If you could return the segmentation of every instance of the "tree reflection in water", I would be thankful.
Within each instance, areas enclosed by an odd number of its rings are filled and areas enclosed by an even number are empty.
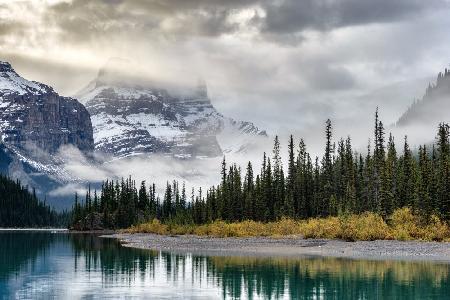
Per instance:
[[[6,279],[10,276],[24,269],[25,268],[32,267],[40,255],[45,255],[45,253],[55,240],[55,236],[44,232],[36,232],[31,235],[27,232],[11,231],[5,231],[0,233],[0,279]],[[28,245],[34,245],[31,247]]]
[[[200,256],[189,254],[178,254],[121,247],[115,240],[97,238],[92,235],[85,234],[81,235],[69,235],[75,254],[75,268],[79,268],[80,261],[87,270],[100,269],[105,285],[126,278],[128,284],[148,278],[153,279],[164,274],[166,280],[174,283],[187,278],[186,274],[190,271],[189,278],[200,286],[204,284],[213,285],[221,289],[224,297],[237,298],[280,298],[284,297],[310,299],[318,298],[337,299],[378,299],[393,298],[418,299],[429,298],[433,295],[450,295],[450,265],[426,262],[380,261],[354,260],[334,258],[276,258],[254,257]]]

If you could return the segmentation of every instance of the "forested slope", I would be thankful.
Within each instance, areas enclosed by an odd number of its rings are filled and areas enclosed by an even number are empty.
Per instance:
[[[3,175],[0,175],[0,227],[44,227],[61,226],[62,219],[60,215],[38,199],[35,193],[30,193],[26,187],[23,187],[19,181],[15,181]]]

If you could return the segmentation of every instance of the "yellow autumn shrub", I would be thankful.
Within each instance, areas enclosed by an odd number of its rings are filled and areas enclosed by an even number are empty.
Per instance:
[[[315,218],[304,221],[301,225],[301,232],[305,238],[323,238],[334,239],[339,238],[342,230],[341,225],[339,218],[335,217],[329,217],[327,218]]]
[[[393,238],[391,234],[390,229],[386,223],[380,215],[373,213],[365,213],[361,215],[350,215],[349,217],[345,217],[341,218],[341,233],[339,237],[342,239],[350,241],[363,240],[369,240],[388,239]]]
[[[131,227],[125,230],[124,231],[124,232],[129,233],[150,233],[161,234],[161,235],[170,233],[167,225],[163,224],[158,220],[154,219],[150,222],[144,223],[134,226]]]
[[[267,236],[274,237],[301,236],[308,238],[342,239],[347,241],[388,239],[405,240],[444,241],[450,242],[450,227],[436,216],[432,216],[426,223],[420,216],[414,214],[410,208],[396,209],[387,222],[378,214],[368,212],[359,215],[353,214],[343,215],[338,217],[316,218],[305,220],[296,220],[288,218],[283,218],[277,221],[265,223],[249,220],[231,223],[219,220],[207,224],[199,225],[190,224],[186,225],[170,224],[163,224],[156,219],[149,222],[134,226],[123,231],[130,233],[139,233],[171,234],[178,235],[193,234],[201,236],[224,237],[244,237]]]

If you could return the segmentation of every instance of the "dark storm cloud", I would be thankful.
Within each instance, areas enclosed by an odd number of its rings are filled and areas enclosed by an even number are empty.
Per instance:
[[[49,7],[44,17],[49,27],[53,26],[61,30],[61,38],[66,40],[78,42],[87,41],[97,38],[104,38],[123,30],[133,30],[136,23],[141,20],[136,20],[130,12],[119,10],[120,1],[104,1],[96,0],[92,1],[88,0],[75,0],[77,1],[59,3]],[[140,26],[149,26],[151,18],[144,23],[140,23]]]
[[[65,37],[77,40],[89,40],[95,37],[109,34],[126,33],[131,34],[189,36],[219,36],[226,33],[231,33],[235,31],[238,25],[228,22],[228,16],[238,10],[256,2],[240,0],[220,1],[216,0],[210,1],[169,0],[163,1],[147,1],[139,0],[129,1],[117,0],[113,1],[99,0],[75,0],[71,2],[59,3],[50,7],[47,12],[46,19],[63,30]]]
[[[250,6],[261,2],[257,0],[167,0],[163,1],[157,0],[143,0],[125,1],[123,0],[119,3],[123,3],[127,2],[130,7],[145,9],[151,11],[156,11],[162,13],[171,14],[177,12],[188,10],[203,9],[237,9]]]
[[[279,2],[265,4],[266,17],[262,18],[262,29],[267,32],[284,34],[298,32],[309,29],[325,31],[341,27],[376,23],[395,22],[410,17],[418,16],[426,10],[447,7],[448,3],[444,0],[429,0],[427,1],[419,0],[330,0],[326,1],[320,0],[284,0]]]
[[[60,28],[64,38],[82,41],[119,33],[165,37],[187,38],[191,36],[202,36],[213,37],[236,32],[242,26],[255,31],[266,39],[276,43],[296,45],[305,39],[301,33],[307,30],[329,31],[336,28],[366,24],[392,22],[420,16],[424,11],[447,6],[446,0],[376,0],[283,0],[279,1],[263,0],[136,0],[129,1],[121,0],[75,0],[54,5],[48,9],[47,20]],[[249,21],[242,25],[232,21],[228,17],[246,8],[255,10]]]

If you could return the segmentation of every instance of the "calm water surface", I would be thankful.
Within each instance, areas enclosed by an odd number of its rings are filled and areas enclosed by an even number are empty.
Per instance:
[[[86,234],[39,232],[0,232],[0,299],[187,299],[218,299],[222,298],[241,299],[450,299],[450,264],[445,264],[381,261],[372,261],[323,258],[294,259],[290,258],[216,257],[197,256],[124,248],[115,241]]]

